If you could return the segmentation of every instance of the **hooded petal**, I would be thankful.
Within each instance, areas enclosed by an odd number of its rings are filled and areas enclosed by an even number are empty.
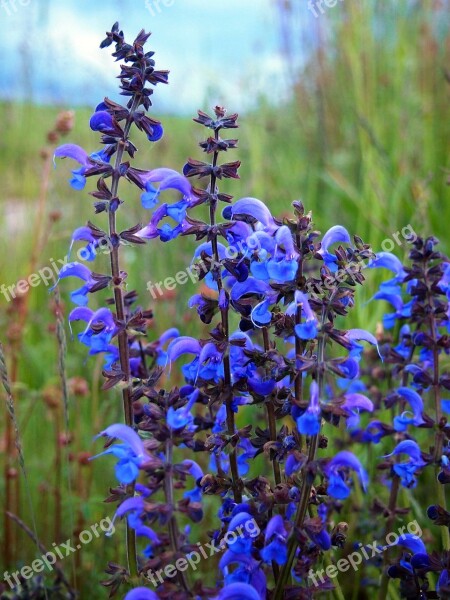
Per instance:
[[[124,600],[159,600],[159,596],[155,593],[147,588],[143,587],[137,587],[127,593]]]
[[[424,409],[423,401],[420,395],[416,392],[406,387],[402,387],[397,390],[397,393],[409,403],[413,411],[414,417],[414,425],[419,425],[425,422],[422,417],[423,407]]]
[[[188,459],[182,460],[182,464],[188,467],[190,473],[196,482],[199,478],[203,478],[203,472],[200,466],[195,461]]]
[[[93,114],[90,120],[90,128],[94,131],[107,132],[114,129],[114,124],[112,115],[108,112],[104,110],[99,110]]]
[[[389,252],[380,252],[376,254],[376,256],[368,265],[369,268],[385,268],[393,272],[396,276],[403,279],[406,275],[402,264],[398,257],[393,254]]]
[[[224,213],[224,218],[233,218],[241,216],[249,216],[263,224],[265,226],[269,228],[274,226],[274,220],[267,206],[261,201],[255,198],[247,197],[239,200],[233,205],[225,208]]]
[[[341,451],[328,463],[325,469],[327,474],[339,471],[342,468],[348,468],[355,471],[358,475],[364,489],[367,489],[368,477],[367,473],[355,455],[348,451]]]
[[[202,348],[200,344],[197,339],[191,337],[185,336],[181,336],[172,341],[169,345],[167,351],[168,357],[171,363],[172,362],[178,359],[181,355],[186,354],[193,354],[197,356],[200,354]]]
[[[231,297],[232,301],[239,301],[243,296],[252,294],[253,295],[273,295],[271,287],[263,281],[259,280],[249,277],[246,281],[241,283],[237,283],[232,287],[231,292]]]
[[[70,158],[76,161],[83,166],[87,166],[89,163],[89,157],[85,150],[79,146],[74,144],[64,144],[59,147],[55,150],[54,157],[61,158]]]
[[[222,589],[218,597],[216,597],[216,600],[261,600],[260,596],[254,587],[246,583],[238,582],[240,583],[233,583],[229,585]],[[139,600],[137,599],[131,599],[134,600]],[[146,598],[141,599],[146,600]]]
[[[349,233],[344,227],[338,225],[332,227],[327,231],[323,237],[319,254],[325,254],[330,246],[336,243],[351,243],[351,239]]]
[[[145,452],[144,446],[142,441],[138,434],[130,427],[122,424],[113,424],[97,435],[95,438],[96,439],[102,436],[106,436],[119,439],[129,446],[137,457],[144,457],[146,453]]]

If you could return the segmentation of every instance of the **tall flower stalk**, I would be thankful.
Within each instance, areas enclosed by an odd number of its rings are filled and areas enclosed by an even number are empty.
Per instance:
[[[167,71],[155,71],[152,54],[142,50],[149,35],[143,32],[129,45],[116,23],[101,46],[115,45],[114,56],[121,60],[121,92],[130,99],[125,107],[106,98],[91,118],[91,128],[102,133],[103,150],[92,155],[68,143],[55,153],[80,162],[70,183],[82,190],[87,178],[98,175],[95,213],[109,213],[106,233],[91,222],[73,232],[72,243],[88,242],[85,259],[92,260],[105,240],[110,250],[110,274],[98,274],[79,262],[68,263],[59,278],[78,277],[84,284],[70,295],[76,306],[68,320],[86,324],[77,337],[94,354],[105,354],[105,388],[121,388],[125,423],[110,424],[98,436],[109,438],[101,455],[116,457],[115,473],[120,485],[112,489],[108,501],[117,503],[115,518],[126,520],[129,570],[110,562],[105,586],[116,592],[123,583],[143,584],[127,593],[127,600],[155,600],[159,598],[245,600],[304,598],[333,589],[331,578],[315,581],[315,568],[332,565],[329,549],[345,547],[347,523],[334,525],[357,480],[366,492],[370,480],[355,448],[381,443],[391,450],[378,465],[382,483],[392,484],[387,507],[381,499],[368,508],[357,506],[367,519],[351,519],[352,535],[370,533],[368,516],[385,514],[387,529],[404,510],[396,507],[400,487],[413,488],[423,468],[435,463],[440,487],[450,482],[449,430],[444,415],[450,408],[440,391],[450,388],[450,377],[440,370],[439,355],[450,352],[450,343],[442,328],[449,328],[450,269],[447,260],[434,251],[435,239],[416,240],[410,270],[390,253],[373,254],[369,246],[338,224],[321,236],[301,202],[293,202],[294,218],[276,219],[265,202],[252,197],[234,198],[218,189],[221,179],[238,179],[239,161],[220,163],[220,156],[237,147],[237,140],[223,137],[223,131],[237,128],[237,117],[216,106],[212,117],[200,110],[195,120],[211,132],[200,145],[209,160],[188,159],[181,174],[165,166],[143,171],[129,165],[137,150],[129,136],[133,124],[155,142],[162,136],[162,125],[146,116],[153,84],[167,82]],[[151,342],[146,338],[150,312],[135,306],[137,294],[127,289],[120,253],[121,244],[171,243],[182,234],[198,240],[186,277],[176,277],[177,284],[202,282],[201,289],[190,298],[188,307],[196,310],[201,322],[198,336],[184,336],[173,326]],[[385,317],[385,328],[403,320],[399,345],[389,348],[370,332],[345,326],[366,267],[391,269],[396,277],[383,283],[375,298],[389,301],[397,312]],[[440,571],[437,591],[445,590],[450,574],[444,553],[439,568],[418,538],[408,535],[397,544],[410,552],[388,566],[387,575],[401,579],[401,591],[407,598],[426,590],[428,570]],[[210,589],[204,575],[172,568],[201,551],[202,541],[192,540],[191,523],[204,523],[199,529],[213,550],[223,551]],[[148,222],[120,231],[117,223],[122,177],[140,189],[143,209],[153,211]],[[449,518],[440,488],[439,503],[428,508],[428,517],[443,528],[444,546],[448,545]],[[381,356],[391,367],[389,386],[401,372],[400,387],[388,391],[378,382]],[[87,307],[89,294],[112,288],[114,297],[95,311]],[[432,455],[419,446],[421,430],[434,428],[435,446]],[[392,423],[371,417],[384,401]],[[435,419],[430,418],[424,402],[430,389],[434,399]],[[182,195],[175,203],[163,202],[166,189]],[[400,288],[405,282],[413,300],[405,304]],[[191,216],[198,207],[206,208],[204,220]],[[363,356],[364,342],[374,347],[372,355]],[[208,496],[208,522],[204,522],[204,498]],[[336,583],[335,596],[342,598],[345,590]],[[196,189],[188,181],[195,176],[201,182]],[[333,440],[333,427],[339,427],[339,436]],[[369,359],[370,370],[361,367]]]
[[[75,159],[82,166],[73,172],[72,186],[78,190],[84,189],[86,178],[98,175],[97,191],[92,194],[99,201],[94,204],[96,213],[106,212],[108,216],[108,229],[107,234],[91,223],[75,231],[71,242],[82,240],[90,242],[83,257],[90,261],[95,256],[102,242],[109,248],[110,264],[110,276],[93,274],[81,263],[70,263],[60,272],[60,279],[70,276],[80,277],[86,284],[77,292],[72,295],[72,299],[83,308],[87,303],[87,294],[96,292],[108,286],[113,290],[114,317],[106,308],[95,313],[85,308],[74,309],[70,317],[70,321],[83,320],[88,323],[85,332],[80,335],[80,340],[91,348],[91,353],[108,350],[112,356],[104,372],[108,380],[105,389],[120,383],[125,424],[129,427],[134,427],[134,416],[131,396],[132,380],[130,361],[130,346],[133,341],[127,330],[133,315],[129,312],[130,301],[125,299],[127,274],[121,269],[120,250],[122,244],[144,243],[134,235],[140,225],[120,233],[117,229],[117,212],[123,202],[120,198],[120,181],[125,177],[141,189],[146,189],[145,172],[134,169],[124,159],[125,153],[132,159],[137,149],[129,138],[132,125],[145,132],[150,142],[157,141],[162,135],[162,128],[159,122],[149,118],[144,112],[151,106],[152,85],[168,82],[168,72],[154,70],[153,52],[144,53],[144,47],[150,35],[142,30],[131,45],[126,42],[117,22],[101,45],[102,49],[115,43],[114,58],[125,61],[121,67],[120,82],[121,94],[129,98],[126,108],[106,98],[97,108],[90,121],[91,128],[101,133],[104,149],[89,156],[79,147],[69,144],[59,147],[55,156]],[[138,574],[135,530],[127,524],[126,528],[128,572],[134,580]],[[126,495],[134,496],[134,480],[126,484]],[[109,346],[113,336],[117,336],[118,344],[117,350]]]

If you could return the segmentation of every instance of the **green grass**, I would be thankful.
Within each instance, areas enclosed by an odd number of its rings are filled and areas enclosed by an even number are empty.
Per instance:
[[[338,223],[360,236],[378,252],[383,241],[410,224],[418,234],[437,236],[448,253],[450,245],[447,233],[450,214],[447,191],[449,122],[447,113],[449,86],[444,73],[445,41],[432,34],[431,3],[425,2],[409,14],[392,1],[382,20],[386,27],[384,37],[374,33],[373,23],[383,10],[377,2],[356,3],[347,1],[341,11],[331,11],[325,16],[331,39],[322,52],[312,56],[307,66],[298,74],[292,102],[276,108],[262,102],[259,110],[241,118],[239,159],[243,162],[240,182],[225,182],[222,189],[239,197],[250,195],[263,199],[277,216],[289,213],[291,201],[301,198],[322,232]],[[45,545],[54,542],[53,517],[55,473],[55,414],[44,401],[44,391],[58,384],[56,339],[52,327],[55,321],[48,289],[42,285],[31,291],[30,306],[15,395],[33,501],[38,517],[38,532]],[[0,283],[10,285],[26,276],[38,202],[42,165],[40,153],[59,109],[1,102],[0,173],[3,222],[0,239]],[[92,444],[92,436],[108,423],[120,419],[120,401],[116,394],[99,392],[101,363],[86,356],[83,348],[68,339],[68,377],[81,376],[89,382],[89,397],[71,397],[71,422],[74,438],[69,448],[74,497],[68,498],[67,464],[64,468],[63,506],[64,540],[72,534],[71,518],[89,526],[113,511],[101,501],[113,479],[112,462],[106,459],[85,465],[78,461],[82,452],[96,452],[102,444]],[[192,282],[178,288],[173,296],[152,304],[144,282],[157,282],[186,268],[195,249],[192,239],[180,239],[170,244],[150,243],[144,248],[126,249],[123,256],[130,287],[139,289],[142,306],[155,308],[154,336],[174,325],[187,334],[194,332],[193,318],[185,303],[194,290]],[[74,192],[67,184],[72,164],[60,160],[52,175],[47,212],[59,211],[61,219],[52,225],[48,243],[39,259],[39,269],[66,255],[71,232],[90,218],[101,227],[106,224],[103,215],[93,217],[90,196]],[[136,163],[143,168],[166,166],[180,169],[188,156],[201,157],[197,144],[203,132],[200,127],[184,117],[163,117],[166,134],[161,144],[143,146]],[[85,585],[96,583],[108,559],[121,561],[119,539],[107,545],[95,541],[76,557]],[[374,330],[384,307],[368,303],[380,276],[370,272],[368,286],[361,291],[350,323]],[[148,218],[135,189],[124,184],[122,194],[127,203],[119,215],[121,229]],[[89,110],[76,109],[76,128],[64,141],[76,142],[91,152],[98,149],[97,135],[88,130]],[[0,326],[6,347],[13,336],[14,308],[0,296]],[[21,557],[25,563],[34,557],[32,545],[21,535]],[[60,289],[68,313],[71,282],[63,282]],[[22,516],[28,523],[29,517],[22,489]],[[108,268],[104,256],[94,267],[99,272]],[[404,244],[393,251],[402,258],[408,250]],[[144,138],[135,138],[139,146]]]

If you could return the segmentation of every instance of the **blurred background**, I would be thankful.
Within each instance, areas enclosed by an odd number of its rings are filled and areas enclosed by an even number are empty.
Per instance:
[[[327,4],[314,0],[227,0],[226,4],[197,0],[103,0],[102,4],[84,0],[0,0],[0,117],[2,125],[0,136],[0,283],[16,292],[0,294],[0,334],[15,400],[16,419],[22,438],[30,493],[19,474],[13,434],[5,412],[0,443],[4,466],[0,486],[0,502],[30,526],[29,499],[37,512],[37,532],[44,546],[62,541],[114,511],[102,504],[107,487],[113,480],[111,462],[91,463],[86,458],[93,453],[92,436],[120,416],[120,403],[115,394],[100,392],[102,361],[86,357],[85,349],[68,334],[66,367],[57,362],[64,345],[58,318],[65,318],[70,308],[68,293],[74,287],[68,279],[61,284],[61,307],[43,283],[27,291],[15,291],[16,283],[66,257],[72,231],[90,219],[103,226],[102,214],[93,218],[92,203],[86,191],[78,193],[68,186],[72,164],[60,161],[54,170],[52,156],[57,144],[73,141],[91,152],[99,149],[98,135],[89,130],[89,116],[105,95],[119,101],[116,76],[119,70],[108,50],[98,49],[105,32],[117,19],[130,40],[142,28],[153,32],[150,45],[156,52],[157,68],[171,70],[170,85],[156,88],[153,115],[164,123],[165,135],[159,144],[149,145],[142,136],[133,138],[139,148],[137,165],[147,169],[164,166],[180,170],[188,157],[202,158],[198,144],[204,131],[191,120],[198,108],[206,112],[219,103],[240,114],[238,158],[242,161],[241,181],[225,183],[222,190],[238,197],[249,195],[262,199],[276,215],[288,214],[292,200],[302,199],[321,232],[338,223],[362,237],[375,250],[391,250],[402,259],[409,250],[400,232],[409,225],[419,235],[436,235],[448,253],[450,213],[448,183],[450,50],[448,0],[329,0]],[[154,337],[170,325],[190,334],[193,318],[185,303],[195,288],[190,282],[154,303],[145,289],[145,281],[159,281],[186,268],[195,247],[189,238],[168,244],[150,243],[144,250],[133,248],[122,253],[131,288],[139,289],[142,306],[155,308]],[[81,586],[96,581],[108,559],[121,561],[121,545],[96,542],[74,556],[68,569],[69,579],[83,574]],[[31,562],[34,542],[7,516],[0,523],[3,551],[0,563],[5,569]],[[376,274],[370,273],[354,312],[352,325],[375,329],[384,308],[368,303],[377,285]],[[120,214],[122,228],[149,219],[132,188]],[[67,382],[70,406],[70,433],[65,429],[61,380]],[[94,270],[107,269],[106,259],[101,256]],[[55,133],[55,123],[61,111],[74,111],[59,118]]]

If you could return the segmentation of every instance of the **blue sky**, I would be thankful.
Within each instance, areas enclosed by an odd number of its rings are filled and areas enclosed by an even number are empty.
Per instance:
[[[289,88],[281,50],[277,15],[271,0],[159,0],[145,0],[0,0],[0,23],[2,27],[0,50],[3,59],[0,71],[0,97],[5,98],[21,98],[31,93],[34,101],[41,103],[59,103],[63,105],[94,105],[106,95],[116,96],[114,76],[119,70],[107,50],[101,51],[98,46],[105,30],[117,19],[130,39],[141,27],[154,32],[149,45],[156,51],[157,66],[171,70],[170,87],[160,88],[155,96],[155,110],[189,114],[198,107],[218,102],[228,105],[233,110],[241,111],[251,106],[253,99],[263,93],[276,100],[286,95]]]

